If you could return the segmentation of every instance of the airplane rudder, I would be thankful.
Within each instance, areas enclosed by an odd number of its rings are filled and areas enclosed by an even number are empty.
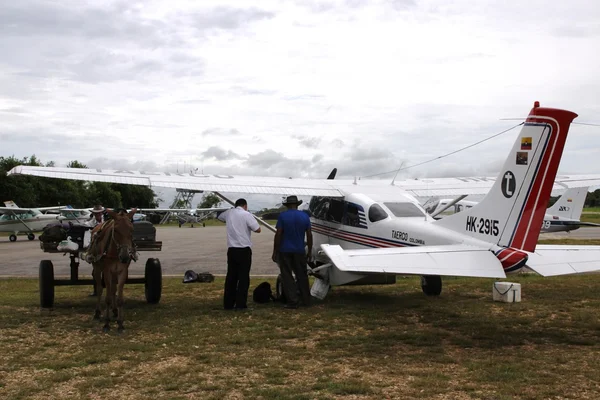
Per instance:
[[[538,143],[531,145],[542,150],[533,157],[533,162],[524,181],[525,195],[511,214],[511,219],[515,219],[516,225],[513,229],[509,226],[506,232],[511,236],[506,245],[528,251],[534,251],[536,246],[546,209],[559,166],[570,125],[577,114],[565,110],[539,107],[537,102],[525,122],[524,127],[537,127],[540,134]],[[517,153],[517,164],[520,159]],[[529,130],[535,133],[535,128]]]

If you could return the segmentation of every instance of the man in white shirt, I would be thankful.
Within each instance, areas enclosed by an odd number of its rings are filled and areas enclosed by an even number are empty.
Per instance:
[[[227,227],[227,243],[228,247],[227,258],[227,272],[224,290],[224,308],[227,310],[240,310],[247,309],[247,301],[249,285],[249,275],[251,267],[252,257],[251,244],[251,232],[261,233],[261,229],[256,220],[247,210],[247,203],[245,199],[241,198],[235,202],[235,207],[224,212],[219,215],[218,219],[226,223]]]

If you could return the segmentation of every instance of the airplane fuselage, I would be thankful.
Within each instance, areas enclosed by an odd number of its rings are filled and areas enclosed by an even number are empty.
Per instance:
[[[338,245],[347,250],[375,248],[409,247],[420,246],[442,246],[460,244],[488,249],[496,254],[504,249],[492,243],[498,235],[493,228],[493,221],[473,221],[473,229],[489,233],[490,243],[434,224],[433,218],[428,214],[414,197],[405,194],[388,199],[382,198],[377,201],[365,194],[350,193],[343,198],[313,197],[310,202],[308,210],[310,215],[313,235],[313,253],[322,264],[328,262],[320,250],[322,244]],[[329,278],[331,285],[340,285],[362,280],[365,275],[340,271],[331,267]],[[516,269],[514,263],[503,263],[506,272],[515,272],[523,266],[523,261]],[[371,280],[370,283],[389,283],[389,278],[379,274],[380,279]],[[525,253],[517,252],[522,257]]]

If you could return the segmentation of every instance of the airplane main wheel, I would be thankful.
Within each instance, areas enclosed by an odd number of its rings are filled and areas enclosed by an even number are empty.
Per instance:
[[[29,233],[27,236],[27,238],[31,241],[35,239],[35,235],[33,233]]]
[[[17,236],[15,234],[11,234],[9,237],[9,239],[11,242],[15,242],[17,240]]]
[[[54,300],[54,278],[53,265],[50,260],[41,260],[39,267],[39,282],[40,304],[41,308],[52,308]]]
[[[275,288],[275,296],[276,300],[286,303],[287,301],[284,293],[282,279],[281,275],[280,273],[277,277]]]
[[[149,304],[155,304],[159,303],[161,297],[162,287],[162,270],[161,265],[159,259],[153,258],[149,258],[146,263],[145,270],[145,295],[146,299]]]
[[[425,294],[429,296],[440,296],[442,289],[442,281],[440,276],[430,275],[432,276],[421,276],[421,283],[422,289]]]

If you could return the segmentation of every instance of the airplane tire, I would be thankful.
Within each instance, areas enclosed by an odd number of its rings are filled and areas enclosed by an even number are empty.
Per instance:
[[[442,289],[442,281],[440,276],[434,275],[429,276],[421,276],[421,283],[422,289],[425,295],[430,296],[440,296]]]
[[[27,238],[31,241],[35,239],[35,235],[33,233],[29,233],[27,236]]]
[[[11,234],[9,237],[9,239],[11,242],[15,242],[17,240],[17,236],[15,234]]]
[[[155,304],[159,303],[161,297],[162,289],[162,270],[161,265],[159,259],[153,258],[149,258],[146,263],[145,270],[145,296],[148,304]]]
[[[40,304],[41,308],[52,308],[54,300],[54,278],[53,265],[50,260],[41,260],[39,267],[39,282]]]
[[[287,301],[283,290],[283,286],[281,274],[280,273],[277,277],[275,288],[275,296],[276,300],[281,301],[279,302],[286,303]]]

